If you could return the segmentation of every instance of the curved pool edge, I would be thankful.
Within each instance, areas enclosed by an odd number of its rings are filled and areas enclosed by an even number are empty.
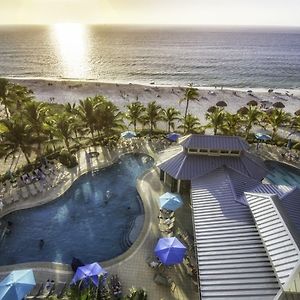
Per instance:
[[[71,169],[68,169],[71,178],[66,179],[63,184],[61,183],[56,186],[52,188],[51,192],[44,198],[39,201],[35,200],[31,202],[25,202],[19,201],[11,207],[7,209],[3,209],[0,213],[0,219],[5,216],[15,211],[32,208],[46,204],[50,202],[54,201],[68,191],[73,184],[78,179],[82,176],[90,172],[97,171],[103,169],[112,165],[117,161],[123,156],[127,154],[144,154],[154,158],[148,153],[136,151],[134,152],[127,152],[119,153],[109,161],[105,162],[100,165],[94,166],[90,168],[86,166],[82,169],[78,171],[79,167],[77,166]]]
[[[140,232],[137,238],[129,248],[125,252],[118,256],[109,260],[104,261],[100,262],[103,267],[110,267],[123,261],[130,257],[142,244],[146,238],[147,233],[150,229],[150,209],[149,202],[144,200],[144,196],[141,189],[140,184],[146,176],[150,173],[155,171],[155,163],[154,166],[141,174],[137,179],[136,184],[136,188],[139,195],[141,199],[144,209],[144,223]],[[2,275],[10,272],[17,269],[25,269],[29,268],[35,271],[42,271],[42,270],[55,273],[65,273],[66,276],[69,276],[73,274],[73,272],[70,265],[62,263],[54,262],[30,262],[26,263],[22,263],[10,265],[0,266],[0,274]],[[136,152],[129,152],[121,153],[117,155],[110,161],[100,167],[90,169],[86,169],[78,174],[76,178],[71,178],[71,181],[63,185],[64,189],[60,195],[53,195],[52,199],[33,203],[27,207],[21,207],[15,208],[10,211],[6,211],[3,215],[0,215],[0,218],[12,212],[17,210],[30,208],[38,206],[43,205],[50,202],[55,200],[66,192],[78,178],[87,173],[93,171],[100,170],[109,166],[114,163],[124,155],[129,154],[144,154],[149,156],[155,161],[155,159],[148,153],[134,151]]]

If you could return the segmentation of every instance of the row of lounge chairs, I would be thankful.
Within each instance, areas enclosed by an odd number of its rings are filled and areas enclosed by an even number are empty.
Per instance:
[[[56,164],[52,164],[42,165],[42,166],[29,173],[24,174],[21,176],[11,180],[7,180],[5,183],[0,185],[0,199],[4,206],[20,201],[21,199],[25,200],[30,197],[34,197],[40,193],[42,193],[58,184],[62,180],[64,176],[62,169],[62,165],[57,163]]]
[[[66,283],[62,282],[58,282],[50,281],[52,282],[42,283],[37,283],[35,287],[32,290],[29,295],[27,295],[25,299],[27,300],[32,299],[46,299],[50,297],[51,296],[56,295],[57,298],[60,299],[64,297],[67,291],[69,285]]]

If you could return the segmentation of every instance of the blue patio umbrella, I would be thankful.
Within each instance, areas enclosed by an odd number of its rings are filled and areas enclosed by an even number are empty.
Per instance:
[[[136,137],[136,133],[132,131],[126,131],[121,133],[121,137],[125,139],[130,139],[134,137]]]
[[[74,276],[72,280],[72,284],[74,284],[79,281],[83,281],[86,283],[88,283],[90,279],[96,287],[99,283],[99,276],[102,275],[106,280],[107,274],[108,274],[106,270],[101,267],[98,263],[93,263],[84,266],[78,267]]]
[[[186,249],[186,248],[176,237],[172,237],[170,238],[160,238],[154,250],[156,255],[162,263],[166,265],[170,265],[177,264],[182,262],[185,255]]]
[[[181,207],[183,203],[181,196],[177,194],[166,192],[168,193],[166,193],[159,197],[160,205],[160,207],[167,210],[174,211]]]
[[[271,136],[267,134],[263,133],[256,133],[255,135],[256,139],[261,140],[259,141],[264,141],[271,140]]]
[[[25,270],[17,270],[12,272],[7,276],[0,282],[0,299],[3,300],[19,300],[23,299],[26,295],[30,293],[30,292],[36,284],[33,272],[30,268]]]
[[[178,138],[182,137],[181,136],[180,134],[176,133],[170,133],[165,137],[172,142],[177,142]]]

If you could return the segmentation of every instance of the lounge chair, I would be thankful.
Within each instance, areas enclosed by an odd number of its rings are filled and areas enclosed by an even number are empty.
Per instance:
[[[34,299],[42,292],[43,288],[43,283],[37,283],[36,285],[31,291],[29,295],[27,295],[25,299]]]
[[[13,200],[13,202],[18,202],[20,199],[19,195],[17,190],[14,190],[11,195]]]
[[[43,192],[44,190],[44,189],[40,181],[38,181],[34,183],[35,188],[40,192]]]
[[[33,196],[37,195],[37,191],[34,185],[33,184],[29,184],[31,185],[28,185],[29,190],[32,196]]]
[[[50,170],[48,169],[43,165],[42,164],[41,168],[40,168],[43,174],[48,175],[50,174]]]
[[[23,198],[23,199],[27,199],[29,196],[29,192],[28,194],[27,186],[26,188],[25,186],[21,188],[21,194]]]
[[[57,296],[57,298],[62,298],[64,295],[67,289],[67,284],[64,282],[59,282],[55,284],[55,288],[53,292],[53,294]]]

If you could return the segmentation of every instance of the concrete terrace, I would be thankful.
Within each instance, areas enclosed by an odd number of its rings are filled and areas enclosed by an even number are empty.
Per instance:
[[[133,286],[138,287],[142,287],[147,290],[149,299],[178,299],[182,300],[187,299],[191,300],[200,298],[197,289],[188,276],[184,265],[179,265],[164,270],[164,274],[172,279],[176,283],[176,288],[171,292],[169,287],[158,285],[153,281],[156,271],[150,268],[146,262],[155,257],[153,250],[158,239],[161,235],[158,225],[158,221],[159,207],[157,199],[166,189],[160,180],[156,169],[152,169],[140,177],[137,183],[137,187],[144,204],[145,214],[145,221],[142,231],[134,244],[122,255],[112,260],[101,263],[102,266],[106,268],[109,274],[118,274],[123,287],[124,294],[127,294],[129,288]],[[45,192],[27,200],[22,200],[13,204],[9,207],[1,212],[0,217],[14,210],[23,209],[43,204],[56,199],[66,191],[78,177],[87,172],[105,167],[113,163],[122,154],[127,151],[120,148],[115,151],[109,151],[105,148],[95,147],[91,148],[77,152],[77,158],[79,163],[77,167],[71,170],[62,169],[62,181],[56,186]],[[73,274],[70,267],[66,265],[55,263],[28,263],[16,265],[0,267],[0,277],[2,278],[12,270],[24,268],[32,268],[34,269],[37,282],[46,282],[47,279],[52,279],[58,282],[66,282],[70,280]],[[184,207],[180,209],[176,215],[176,227],[181,228],[185,231],[192,233],[191,213],[189,204],[186,201]],[[146,153],[155,157],[157,146],[152,142],[141,141],[137,152]],[[86,151],[96,151],[100,153],[98,157],[91,158],[87,156]]]

